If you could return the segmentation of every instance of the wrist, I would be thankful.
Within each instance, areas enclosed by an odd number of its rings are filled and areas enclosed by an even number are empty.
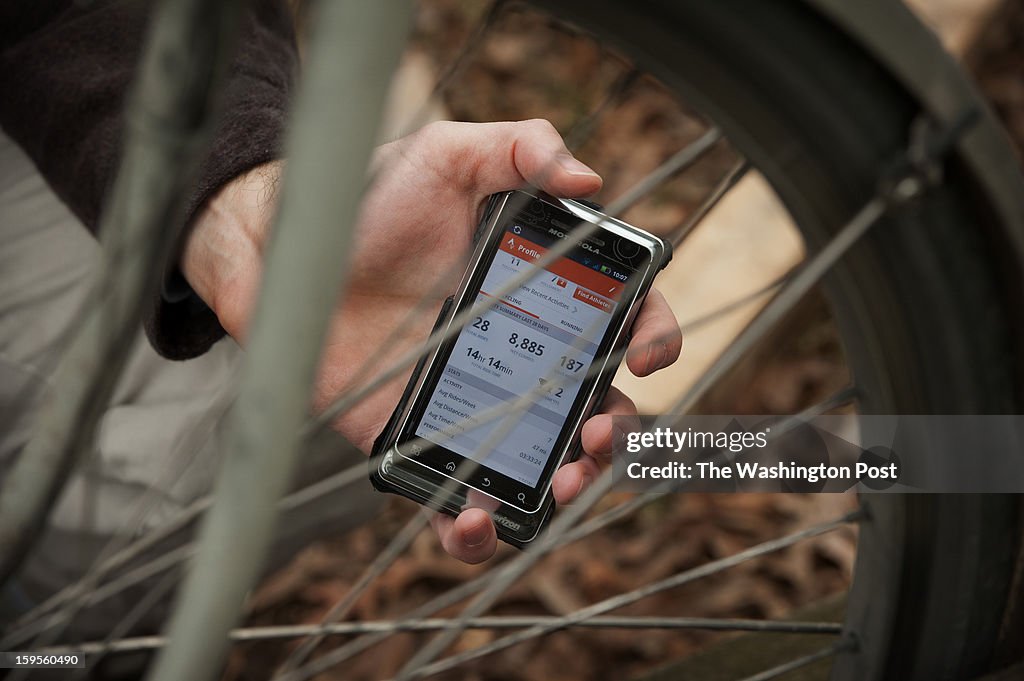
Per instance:
[[[282,167],[281,162],[272,162],[254,168],[222,186],[205,204],[193,221],[185,241],[179,266],[184,278],[200,298],[214,311],[225,330],[240,341],[258,286],[264,240],[269,231],[276,204],[276,190]]]

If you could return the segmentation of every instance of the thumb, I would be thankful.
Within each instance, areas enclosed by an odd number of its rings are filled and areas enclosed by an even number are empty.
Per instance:
[[[592,195],[602,187],[602,180],[596,172],[572,156],[556,129],[546,120],[535,119],[518,122],[476,123],[460,123],[448,122],[432,125],[429,134],[438,136],[436,149],[453,151],[451,172],[482,198],[490,194],[531,185],[556,196],[575,197]]]

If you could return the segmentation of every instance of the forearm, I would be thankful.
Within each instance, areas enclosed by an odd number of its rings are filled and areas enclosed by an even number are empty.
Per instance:
[[[125,100],[133,79],[148,17],[148,3],[134,1],[79,3],[70,1],[27,3],[21,1],[0,3],[3,43],[0,48],[0,125],[29,155],[53,189],[90,231],[96,232],[104,199],[118,166]],[[183,234],[213,195],[230,180],[279,156],[288,98],[298,59],[289,12],[280,0],[254,1],[242,28],[238,49],[219,108],[224,112],[213,137],[213,143],[186,198],[183,213],[171,227]],[[180,360],[201,353],[224,333],[210,311],[184,286],[174,301],[165,297],[155,300],[145,323],[154,346],[164,355]],[[178,252],[165,270],[173,274]]]

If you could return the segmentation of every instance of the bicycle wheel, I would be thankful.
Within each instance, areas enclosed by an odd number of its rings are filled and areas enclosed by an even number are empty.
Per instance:
[[[613,41],[713,119],[732,142],[767,177],[795,219],[810,248],[823,245],[876,188],[891,161],[905,145],[912,122],[922,106],[883,64],[806,3],[635,2],[625,6],[564,0],[548,3],[549,8]],[[982,178],[958,158],[946,165],[947,181],[913,208],[890,215],[837,265],[824,281],[854,379],[861,392],[861,413],[1013,413],[1019,410],[1020,309],[1011,301],[1019,290],[1021,223],[1007,222],[979,188]],[[1016,602],[1011,591],[1020,538],[1020,497],[995,495],[918,495],[863,498],[870,517],[862,526],[846,627],[857,635],[859,650],[839,656],[834,679],[961,679],[983,672],[999,652]]]

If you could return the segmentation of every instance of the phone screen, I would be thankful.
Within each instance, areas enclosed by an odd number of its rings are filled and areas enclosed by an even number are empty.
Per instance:
[[[532,268],[534,272],[522,285],[495,302],[490,310],[470,320],[448,348],[446,361],[435,378],[412,434],[439,446],[426,452],[405,449],[403,453],[426,457],[438,470],[452,470],[464,456],[482,465],[472,476],[474,487],[505,493],[500,496],[526,502],[534,498],[555,450],[563,445],[560,438],[582,389],[595,379],[587,373],[603,350],[603,341],[625,298],[634,268],[603,253],[598,245],[580,245],[542,270],[533,266],[558,239],[559,230],[514,220],[505,226],[475,296],[468,297],[473,304],[493,298],[511,279]],[[502,416],[476,424],[472,420],[510,406],[532,390],[536,397],[512,419]]]

